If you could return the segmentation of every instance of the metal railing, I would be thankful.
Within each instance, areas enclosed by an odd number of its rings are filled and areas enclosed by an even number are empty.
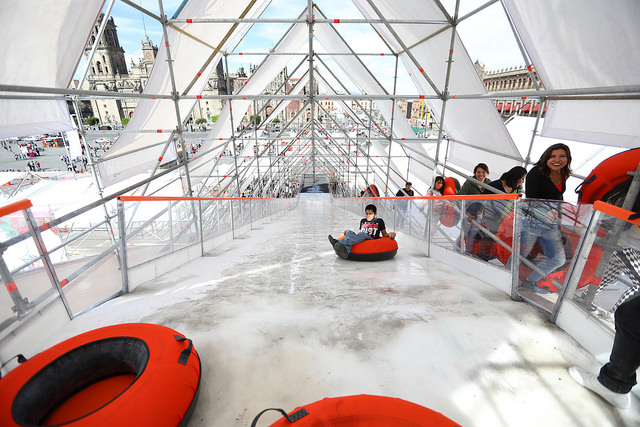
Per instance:
[[[378,198],[334,198],[333,203],[350,212],[363,216],[366,204],[377,205],[377,216],[384,219],[388,230],[400,233],[399,239],[409,236],[425,243],[421,247],[427,256],[433,256],[433,248],[440,248],[438,255],[453,259],[458,256],[472,259],[508,273],[511,277],[510,294],[513,299],[525,301],[547,314],[550,321],[555,322],[564,302],[572,300],[613,332],[612,311],[616,299],[637,285],[640,290],[640,275],[635,282],[623,277],[617,279],[620,287],[610,286],[604,291],[599,288],[601,280],[599,271],[604,271],[609,258],[603,255],[622,249],[617,244],[621,229],[627,229],[638,221],[626,221],[630,213],[598,201],[595,205],[575,205],[563,202],[520,199],[520,195],[477,195],[469,196],[384,197]],[[561,237],[566,261],[549,272],[541,268],[546,257],[539,241],[526,253],[521,253],[520,245],[523,232],[527,234],[532,218],[544,227],[557,228]],[[537,288],[521,288],[523,279],[535,271],[542,277],[537,283]],[[538,211],[543,211],[555,207],[561,214],[553,220],[536,217]],[[479,204],[485,215],[470,216],[473,204]],[[504,215],[492,223],[486,214],[495,214],[502,207]],[[617,226],[618,236],[612,235],[617,220],[631,225]],[[492,205],[498,205],[499,209],[487,210]],[[469,244],[469,237],[473,235],[476,239]]]
[[[114,234],[109,234],[102,204],[110,203],[107,199],[57,219],[33,216],[31,201],[25,200],[0,208],[0,221],[3,226],[3,241],[0,245],[0,273],[7,292],[0,293],[0,342],[24,322],[42,313],[50,304],[61,303],[69,319],[105,301],[127,292],[132,288],[131,273],[153,263],[165,264],[163,260],[186,251],[200,257],[213,247],[277,216],[295,207],[298,198],[193,198],[171,197],[138,197],[120,196],[110,208],[114,213],[107,218],[114,226]],[[133,287],[144,277],[137,275]]]

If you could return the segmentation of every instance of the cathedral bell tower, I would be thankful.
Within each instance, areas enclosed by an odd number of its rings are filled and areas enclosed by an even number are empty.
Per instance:
[[[89,66],[88,78],[84,88],[92,90],[105,91],[117,91],[121,84],[122,76],[127,76],[128,72],[123,49],[120,45],[113,17],[109,18],[101,38],[98,41],[98,31],[105,15],[101,14],[95,24],[84,52],[87,61],[95,42],[99,44]],[[100,121],[100,126],[115,126],[121,124],[121,118],[124,117],[121,100],[103,100],[91,101],[94,113]]]

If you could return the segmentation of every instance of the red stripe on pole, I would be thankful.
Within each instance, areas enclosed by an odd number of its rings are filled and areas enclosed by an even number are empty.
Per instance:
[[[187,24],[188,23],[192,23],[192,19],[186,19]]]
[[[425,99],[425,95],[420,95],[419,99],[420,98],[421,99]]]
[[[61,288],[62,287],[63,287],[67,285],[69,283],[67,279],[64,279],[60,281]]]
[[[421,68],[418,70],[422,73],[425,71],[423,70],[425,69]]]
[[[164,132],[161,130],[163,129],[159,129],[155,132],[160,133]]]
[[[164,159],[163,158],[161,155],[158,159],[158,162],[160,162]]]
[[[334,19],[334,23],[340,23],[340,19]]]
[[[5,284],[6,288],[8,291],[9,292],[13,292],[18,290],[17,286],[16,286],[15,282],[10,282],[12,283]]]
[[[199,71],[197,74],[197,77],[200,77],[201,75],[201,74]]]
[[[196,98],[197,99],[202,99],[202,96],[201,95],[197,95]]]

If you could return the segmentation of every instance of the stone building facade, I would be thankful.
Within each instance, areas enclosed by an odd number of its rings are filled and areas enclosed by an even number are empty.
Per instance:
[[[511,91],[534,91],[535,87],[531,78],[529,71],[526,67],[512,67],[504,69],[492,71],[487,71],[482,63],[476,61],[475,66],[489,93],[495,93]],[[501,115],[507,117],[513,114],[525,116],[536,116],[540,108],[540,102],[536,99],[523,99],[521,98],[505,99],[495,101],[496,108]],[[543,87],[536,73],[532,73],[536,76],[536,82],[539,88]],[[546,109],[546,103],[543,107],[543,114]]]
[[[82,89],[128,93],[142,93],[146,85],[157,56],[158,48],[148,38],[142,42],[142,56],[137,63],[132,60],[127,68],[124,49],[120,46],[116,27],[113,17],[109,18],[101,38],[97,40],[99,28],[104,18],[102,13],[95,24],[84,54],[87,61],[94,44],[98,41],[98,47],[89,67],[89,72]],[[137,99],[128,98],[126,99],[109,99],[91,100],[91,107],[94,115],[100,122],[100,126],[122,127],[122,118],[131,117],[137,105]],[[222,101],[214,99],[202,99],[197,101],[191,115],[192,119],[204,118],[209,121],[221,112]],[[202,93],[204,95],[216,95],[227,94],[227,80],[221,61],[218,65],[214,74],[207,83]],[[231,85],[235,88],[240,87],[248,77],[241,68],[237,73],[228,75]]]

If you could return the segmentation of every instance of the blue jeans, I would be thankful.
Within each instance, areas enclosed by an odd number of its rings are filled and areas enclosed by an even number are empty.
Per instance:
[[[546,259],[536,266],[543,271],[544,276],[533,270],[527,278],[530,282],[536,283],[565,263],[566,257],[562,240],[562,235],[557,224],[543,222],[537,219],[525,218],[522,226],[520,246],[520,256],[524,257],[528,256],[536,242],[539,243]]]
[[[346,247],[348,253],[351,253],[352,246],[365,240],[373,240],[373,238],[369,236],[366,232],[362,232],[356,233],[350,230],[348,230],[343,239],[337,241],[339,243]]]
[[[619,393],[628,393],[636,383],[636,372],[640,365],[640,298],[636,297],[620,305],[615,312],[615,336],[609,362],[601,368],[598,378],[601,384],[610,390]]]

